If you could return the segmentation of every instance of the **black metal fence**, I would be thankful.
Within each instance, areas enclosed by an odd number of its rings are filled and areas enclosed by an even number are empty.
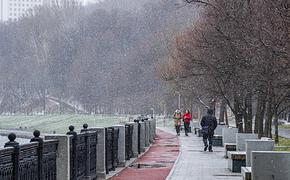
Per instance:
[[[137,139],[138,143],[137,141],[138,145],[137,144],[138,147],[138,154],[141,154],[142,151],[141,146],[141,126],[140,122],[143,122],[149,120],[148,118],[142,117],[138,117],[138,119],[135,119],[134,122],[138,124],[138,135]]]
[[[111,127],[107,127],[109,128],[105,128],[105,152],[105,160],[106,172],[108,175],[109,171],[114,171],[117,166],[119,161],[118,158],[118,147],[119,133],[119,129],[117,128]]]
[[[88,179],[93,180],[97,178],[96,175],[97,151],[96,153],[97,147],[97,133],[92,131],[87,130],[87,124],[84,124],[84,129],[82,129],[80,134],[78,134],[74,131],[74,127],[70,125],[69,129],[70,131],[66,134],[74,136],[73,137],[70,146],[70,155],[71,159],[70,166],[71,171],[70,172],[71,176],[71,180],[75,180]]]
[[[118,155],[118,150],[119,134],[119,129],[117,128],[112,128],[113,130],[112,129],[113,135],[112,134],[113,138],[113,144],[112,142],[113,146],[112,148],[113,152],[113,166],[116,167],[117,167],[119,162]]]
[[[40,133],[37,129],[34,133],[34,137],[29,144],[19,145],[19,143],[15,141],[16,135],[12,133],[8,136],[9,140],[5,145],[5,148],[0,149],[0,180],[56,180],[57,176],[57,166],[56,164],[58,144],[58,140],[54,139],[48,140],[44,140],[40,137]],[[84,124],[82,130],[78,133],[74,131],[74,127],[70,125],[68,134],[72,136],[69,146],[70,156],[69,170],[71,180],[81,180],[85,179],[90,180],[97,180],[97,157],[98,133],[96,128],[89,129],[87,124]],[[105,130],[105,167],[107,175],[111,171],[115,170],[119,163],[118,153],[119,142],[119,127],[107,127]],[[133,147],[133,136],[134,124],[125,124],[125,159],[128,160],[134,156]],[[135,121],[138,125],[138,148],[139,154],[141,153],[140,146],[140,126],[139,121]],[[57,138],[53,136],[50,138]]]
[[[51,140],[43,141],[43,139],[39,137],[41,132],[35,130],[34,135],[35,137],[31,139],[31,143],[22,145],[15,141],[16,137],[14,133],[8,134],[9,142],[5,143],[5,148],[0,149],[0,179],[3,180],[56,180],[56,153],[58,144],[58,140]]]

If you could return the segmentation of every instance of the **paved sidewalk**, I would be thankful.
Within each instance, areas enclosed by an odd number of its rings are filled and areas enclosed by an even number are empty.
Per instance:
[[[279,128],[279,136],[290,139],[290,129],[287,129]],[[275,134],[275,130],[273,130],[273,134]]]
[[[155,142],[146,153],[136,160],[133,164],[111,178],[113,180],[162,180],[166,179],[172,168],[176,159],[177,159],[179,153],[179,149],[178,138],[170,133],[165,132],[157,129],[157,136]]]
[[[224,159],[224,152],[222,147],[214,147],[212,153],[203,151],[203,146],[202,139],[190,133],[188,138],[182,133],[179,138],[180,144],[180,156],[176,163],[174,168],[172,170],[171,175],[166,178],[169,180],[242,180],[242,177],[240,173],[231,173],[227,168],[228,164],[226,159]],[[165,131],[174,133],[174,130],[170,128],[159,128]]]

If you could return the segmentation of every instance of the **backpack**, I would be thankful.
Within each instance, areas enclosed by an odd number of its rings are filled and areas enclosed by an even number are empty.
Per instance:
[[[180,113],[175,113],[174,118],[179,119],[181,119],[182,118]]]

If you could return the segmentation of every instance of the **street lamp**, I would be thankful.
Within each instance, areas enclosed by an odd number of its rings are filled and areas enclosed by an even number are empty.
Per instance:
[[[181,100],[181,95],[179,91],[175,91],[177,94],[178,92],[178,109],[181,109],[180,105],[181,107],[180,103],[181,104],[180,100],[181,102],[180,98]]]
[[[150,108],[152,111],[152,116],[154,120],[155,118],[154,115],[155,117],[155,112],[154,108]]]

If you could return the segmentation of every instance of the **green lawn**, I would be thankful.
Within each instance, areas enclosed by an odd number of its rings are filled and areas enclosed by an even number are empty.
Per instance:
[[[279,143],[274,145],[278,146],[290,146],[290,139],[285,138],[281,137],[279,137]],[[290,148],[275,148],[275,151],[290,151]]]
[[[279,129],[280,128],[290,129],[290,125],[279,125]]]
[[[99,115],[95,116],[91,115],[47,115],[45,116],[0,116],[0,129],[14,129],[28,131],[32,132],[33,130],[37,129],[44,133],[53,133],[54,131],[57,133],[67,133],[69,125],[75,125],[76,130],[80,130],[85,122],[91,127],[101,127],[110,126],[121,122],[128,121],[128,117],[114,116],[105,116]]]
[[[161,127],[165,127],[174,128],[174,120],[171,118],[165,118],[165,120],[162,118],[161,118],[157,120],[157,126]]]

